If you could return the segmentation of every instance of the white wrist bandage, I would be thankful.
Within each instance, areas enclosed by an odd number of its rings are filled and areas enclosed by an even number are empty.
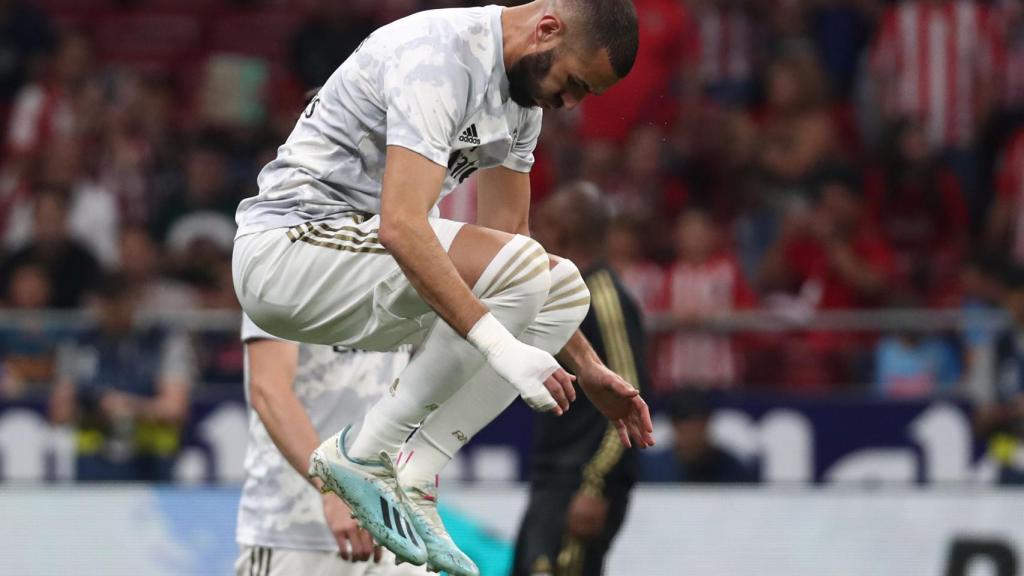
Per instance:
[[[544,385],[544,381],[560,367],[550,354],[521,342],[517,339],[488,312],[477,322],[467,335],[467,340],[477,348],[497,374],[506,380],[516,388],[522,398],[535,410],[546,411],[556,408],[557,404],[551,394]]]

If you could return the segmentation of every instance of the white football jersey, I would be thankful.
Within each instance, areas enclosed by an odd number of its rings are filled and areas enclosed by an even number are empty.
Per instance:
[[[244,461],[247,477],[242,490],[237,521],[236,538],[241,545],[308,550],[337,551],[337,544],[326,525],[320,494],[287,461],[274,444],[258,415],[250,408],[248,445]],[[325,439],[349,424],[358,424],[368,410],[396,379],[409,360],[409,351],[387,353],[356,351],[299,343],[298,369],[293,384],[295,394],[309,416],[321,440]],[[243,341],[255,338],[279,339],[263,331],[245,316],[241,333]],[[246,399],[250,398],[248,372],[245,379]]]
[[[263,168],[258,178],[259,194],[242,201],[237,212],[238,236],[335,216],[354,211],[379,215],[382,178],[387,145],[409,148],[449,170],[441,191],[442,198],[478,169],[500,166],[527,173],[533,165],[533,152],[541,129],[542,109],[521,107],[510,99],[504,60],[500,5],[477,8],[431,10],[412,15],[375,30],[329,79],[300,116],[286,143],[279,148],[277,157]]]

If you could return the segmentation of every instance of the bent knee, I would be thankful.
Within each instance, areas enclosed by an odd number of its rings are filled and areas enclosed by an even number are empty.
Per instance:
[[[568,259],[554,257],[550,260],[553,265],[550,270],[551,284],[548,294],[540,312],[545,315],[558,318],[559,323],[572,322],[580,324],[588,312],[591,299],[591,295],[586,283],[577,267]]]
[[[482,298],[503,294],[537,295],[541,299],[547,295],[551,286],[551,275],[547,253],[541,245],[531,238],[521,235],[515,235],[498,253],[478,283],[478,295]]]

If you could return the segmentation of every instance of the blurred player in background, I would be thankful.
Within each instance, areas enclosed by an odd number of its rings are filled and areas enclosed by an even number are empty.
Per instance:
[[[460,575],[476,576],[478,569],[452,542],[438,515],[435,478],[461,444],[491,421],[519,394],[535,410],[563,413],[575,397],[573,379],[552,356],[560,353],[594,403],[616,426],[624,443],[653,444],[648,408],[635,389],[603,364],[576,329],[590,301],[578,270],[570,261],[553,259],[529,236],[530,172],[542,118],[541,108],[573,107],[589,94],[603,92],[630,72],[638,46],[637,16],[631,0],[540,0],[524,5],[426,11],[398,20],[374,32],[334,73],[299,118],[293,133],[259,175],[260,194],[239,204],[233,264],[235,288],[243,309],[256,324],[280,337],[298,341],[386,351],[400,344],[423,342],[396,385],[367,414],[356,434],[346,427],[315,450],[309,470],[346,501],[365,529],[403,560]],[[437,202],[476,171],[478,226],[437,218]],[[402,449],[411,432],[426,419],[422,446]],[[577,298],[555,305],[563,289]],[[400,452],[408,455],[405,463],[393,460]]]
[[[529,506],[519,532],[514,571],[515,576],[548,574],[566,576],[602,575],[604,558],[625,517],[629,494],[636,477],[635,449],[627,449],[619,440],[615,429],[586,398],[579,398],[570,411],[560,417],[539,413],[536,422]],[[608,366],[629,382],[646,387],[649,381],[645,358],[642,316],[639,307],[604,260],[610,217],[608,206],[600,191],[590,183],[578,183],[567,186],[546,200],[539,210],[534,229],[536,238],[550,251],[565,255],[580,267],[591,295],[592,306],[579,328]]]
[[[245,462],[247,476],[240,501],[236,536],[241,552],[236,564],[236,576],[400,576],[426,573],[424,568],[408,565],[395,567],[393,554],[376,546],[369,534],[358,526],[344,502],[329,494],[319,494],[320,481],[305,478],[309,456],[322,440],[335,432],[343,424],[360,418],[408,362],[409,352],[379,353],[284,341],[268,334],[244,317],[242,331],[246,360],[246,396],[250,406],[249,438]]]

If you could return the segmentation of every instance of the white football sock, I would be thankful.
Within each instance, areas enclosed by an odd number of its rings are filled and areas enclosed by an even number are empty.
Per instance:
[[[382,450],[394,456],[410,433],[429,415],[461,388],[486,362],[477,349],[453,330],[445,321],[437,320],[421,347],[400,375],[398,381],[367,414],[348,454],[356,458],[374,458]],[[544,303],[551,285],[548,256],[537,242],[525,236],[515,235],[496,255],[477,281],[473,291],[489,309],[492,315],[513,335],[519,335],[533,320]]]
[[[405,463],[401,470],[401,480],[403,485],[419,485],[435,482],[435,478],[463,445],[508,407],[517,396],[517,391],[486,365],[424,422],[420,429],[403,446],[401,454]],[[520,337],[521,341],[554,355],[561,350],[583,320],[589,308],[589,292],[577,268],[568,260],[562,259],[551,271],[552,288],[539,314]]]

